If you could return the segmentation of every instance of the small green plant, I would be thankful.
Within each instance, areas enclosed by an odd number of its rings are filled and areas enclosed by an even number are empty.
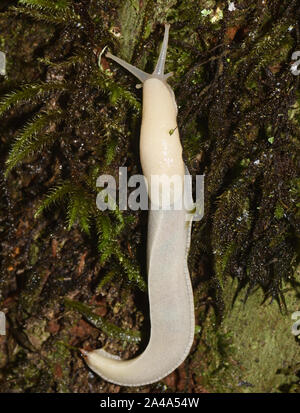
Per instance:
[[[17,14],[22,14],[26,16],[30,17],[36,20],[45,22],[51,24],[59,24],[66,25],[79,23],[79,16],[76,15],[72,7],[72,3],[68,0],[57,0],[59,1],[51,0],[19,0],[19,7],[13,7],[9,10]]]

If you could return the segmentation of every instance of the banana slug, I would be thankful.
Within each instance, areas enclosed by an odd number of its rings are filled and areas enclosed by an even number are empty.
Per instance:
[[[188,354],[193,342],[195,328],[193,293],[187,263],[192,220],[187,218],[187,209],[182,208],[165,210],[161,208],[149,210],[147,245],[148,290],[149,296],[151,330],[149,343],[143,353],[131,360],[122,360],[100,348],[89,352],[84,350],[82,352],[89,367],[97,374],[107,381],[124,386],[140,386],[156,382],[168,375],[184,361]],[[176,119],[177,107],[173,91],[166,81],[172,73],[164,74],[164,69],[168,43],[169,25],[165,25],[165,32],[159,58],[153,74],[146,73],[109,53],[105,55],[118,63],[137,77],[143,83],[143,109],[140,142],[140,157],[144,175],[149,184],[148,191],[151,204],[159,204],[159,200],[151,196],[151,177],[155,175],[171,177],[175,175],[181,179],[183,189],[180,194],[182,197],[187,194],[191,195],[191,185],[184,180],[184,175],[190,175],[182,160],[182,151]],[[172,200],[175,204],[175,194]]]

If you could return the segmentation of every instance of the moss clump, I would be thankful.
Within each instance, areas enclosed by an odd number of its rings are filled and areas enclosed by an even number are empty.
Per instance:
[[[230,281],[224,288],[225,302],[234,304],[225,311],[222,326],[215,332],[215,317],[211,311],[204,325],[197,353],[202,355],[202,370],[204,365],[204,372],[198,372],[201,377],[201,384],[206,390],[214,392],[233,392],[246,393],[250,392],[261,393],[297,391],[299,383],[298,371],[299,367],[299,341],[291,332],[293,321],[291,316],[299,307],[299,300],[296,292],[290,286],[286,285],[287,291],[285,295],[287,308],[285,312],[280,312],[276,302],[270,300],[263,302],[264,297],[262,291],[258,289],[245,301],[246,290],[242,290],[237,297],[233,297],[237,287],[237,281]]]

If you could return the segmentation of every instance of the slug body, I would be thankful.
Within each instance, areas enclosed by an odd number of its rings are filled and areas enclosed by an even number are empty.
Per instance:
[[[107,381],[124,386],[138,386],[153,383],[168,375],[182,363],[190,351],[194,336],[194,310],[193,295],[187,263],[192,221],[187,219],[187,212],[183,206],[179,209],[149,209],[147,250],[148,286],[149,296],[151,331],[149,343],[144,352],[135,358],[128,360],[123,360],[100,349],[89,352],[83,351],[87,363],[92,370]],[[164,39],[157,65],[152,75],[143,72],[109,53],[106,56],[116,61],[135,75],[143,82],[143,111],[140,142],[140,155],[143,172],[148,182],[148,193],[152,204],[160,205],[160,199],[151,195],[152,178],[154,175],[171,177],[176,175],[182,184],[182,191],[171,195],[174,202],[185,195],[191,195],[191,184],[185,184],[184,176],[189,174],[182,158],[182,152],[176,120],[177,108],[173,91],[166,81],[170,74],[163,75],[168,41],[169,25],[166,25]]]
[[[166,82],[156,78],[151,78],[145,81],[143,88],[143,111],[140,141],[140,155],[141,163],[144,175],[148,184],[148,191],[151,201],[160,206],[160,201],[156,192],[152,188],[153,178],[158,177],[166,184],[168,179],[175,177],[180,181],[181,186],[183,186],[184,170],[184,164],[182,158],[182,150],[176,121],[177,109],[173,93],[170,87]],[[171,198],[175,194],[168,194]],[[182,192],[176,196],[182,196]]]

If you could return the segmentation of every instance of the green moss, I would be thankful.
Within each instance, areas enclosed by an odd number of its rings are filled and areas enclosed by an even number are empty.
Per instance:
[[[141,34],[143,21],[148,1],[148,0],[141,2],[134,0],[128,0],[130,1],[123,2],[119,14],[121,25],[121,46],[120,50],[122,58],[127,61],[130,62],[132,58],[136,45]]]
[[[71,353],[67,341],[56,341],[53,347],[53,351],[50,355],[48,361],[50,364],[51,373],[55,380],[57,388],[57,393],[70,393],[71,375]]]
[[[299,304],[297,296],[293,289],[289,287],[286,297],[287,310],[283,313],[280,312],[276,301],[263,303],[263,293],[258,289],[244,303],[245,289],[241,290],[237,298],[233,301],[238,282],[228,282],[224,290],[224,297],[228,306],[221,326],[216,330],[214,316],[211,312],[202,328],[202,335],[198,351],[204,360],[201,366],[204,372],[199,369],[199,373],[203,378],[203,385],[206,390],[217,392],[261,393],[284,392],[299,380],[296,375],[299,364],[299,346],[291,331],[292,323],[291,314],[299,308]],[[233,302],[233,307],[229,306]]]
[[[275,211],[275,213],[274,214],[277,219],[281,219],[284,215],[284,207],[283,209],[282,205],[277,205]]]

